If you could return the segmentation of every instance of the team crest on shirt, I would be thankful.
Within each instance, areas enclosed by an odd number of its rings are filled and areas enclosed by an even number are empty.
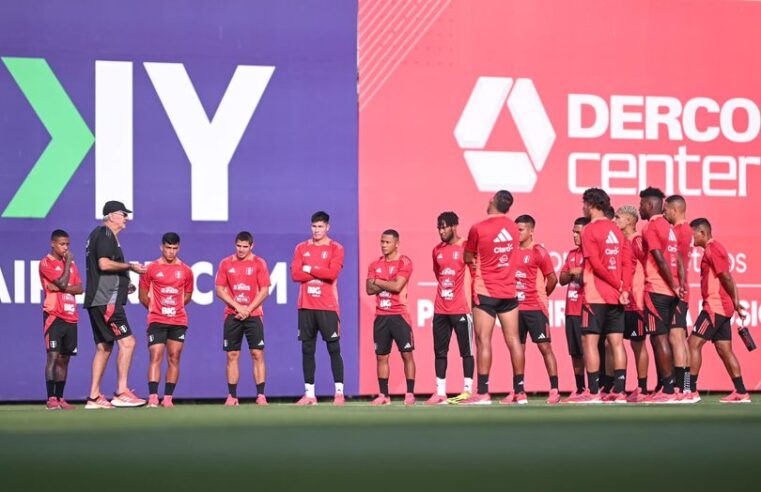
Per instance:
[[[321,258],[323,259],[327,259],[328,255],[328,253],[329,252],[325,251],[321,253]]]
[[[530,259],[530,256],[529,255],[525,255],[524,258],[524,264],[528,264]]]
[[[453,259],[456,260],[459,258],[459,252],[455,251],[453,254]]]
[[[247,267],[246,270],[246,275],[250,275],[249,276],[253,274],[253,267]]]
[[[390,275],[393,274],[394,268],[392,265],[390,268],[389,266],[389,273]]]
[[[176,279],[181,279],[182,277],[182,272],[178,270],[178,271],[175,272],[175,275]]]

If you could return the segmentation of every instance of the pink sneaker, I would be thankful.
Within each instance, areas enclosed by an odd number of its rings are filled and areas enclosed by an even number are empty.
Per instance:
[[[492,401],[489,394],[479,394],[477,393],[466,399],[459,402],[459,404],[464,405],[491,405]]]
[[[379,394],[375,399],[370,402],[371,407],[372,406],[378,406],[389,405],[392,403],[391,402],[390,398],[385,395],[381,394]]]
[[[698,402],[695,399],[695,393],[691,392],[686,392],[682,394],[681,403],[686,404],[693,404]]]
[[[603,401],[603,403],[608,404],[623,404],[627,403],[627,398],[625,393],[620,393],[612,392],[607,395]]]
[[[587,388],[577,399],[579,400],[572,402],[578,404],[602,404],[603,402],[601,393],[592,394]]]
[[[146,400],[140,398],[136,396],[132,390],[128,389],[119,394],[115,393],[111,403],[114,407],[129,408],[134,407],[138,407],[142,406],[146,404]]]
[[[404,402],[403,402],[405,406],[412,406],[416,404],[416,400],[414,394],[412,393],[406,393],[405,395]]]
[[[345,404],[345,397],[343,393],[336,393],[334,396],[333,406],[344,406]]]
[[[60,409],[60,405],[58,399],[54,396],[52,396],[47,400],[46,405],[46,409],[49,410],[56,410]]]
[[[165,408],[172,408],[174,407],[172,395],[165,395],[162,400],[161,402],[161,406]]]
[[[676,394],[667,394],[663,392],[659,392],[651,397],[648,402],[654,404],[676,404],[680,402]]]
[[[59,407],[63,410],[75,410],[76,408],[75,406],[68,403],[65,399],[61,398],[58,399]]]
[[[561,399],[561,403],[565,404],[569,404],[578,403],[579,398],[583,395],[583,391],[579,392],[578,390],[574,390],[569,396],[562,400]]]
[[[547,404],[552,405],[559,404],[561,400],[561,398],[558,390],[556,389],[551,389],[548,398],[546,402]]]
[[[267,399],[266,398],[264,394],[259,394],[256,399],[255,403],[258,405],[264,406],[268,405]]]
[[[627,403],[645,403],[648,399],[648,395],[642,392],[641,388],[637,387],[633,392],[628,395],[627,400],[626,398]]]
[[[429,399],[424,402],[424,405],[446,405],[448,404],[448,400],[446,396],[442,396],[437,394],[433,394]]]
[[[88,397],[86,401],[85,409],[113,409],[114,407],[103,394],[99,394],[97,398],[93,399],[93,398]]]
[[[749,393],[739,393],[734,391],[727,396],[718,400],[722,403],[751,403],[751,399]]]
[[[518,393],[510,392],[506,397],[499,401],[499,404],[504,405],[511,405],[515,404],[520,405],[528,403],[525,393]]]
[[[227,398],[224,404],[224,406],[231,407],[235,406],[239,406],[239,401],[237,397],[232,397],[232,396],[228,394]]]
[[[159,402],[158,395],[156,394],[150,394],[146,406],[149,408],[156,408],[159,406]]]
[[[317,405],[318,403],[316,397],[310,397],[306,395],[304,395],[303,397],[294,404],[297,406],[308,406]]]

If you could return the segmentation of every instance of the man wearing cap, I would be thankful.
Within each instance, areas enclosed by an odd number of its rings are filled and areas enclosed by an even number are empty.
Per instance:
[[[126,226],[130,211],[120,201],[107,201],[103,208],[104,222],[90,233],[86,247],[86,259],[87,281],[84,305],[88,312],[96,345],[93,363],[91,388],[85,409],[95,409],[121,407],[135,407],[144,405],[146,401],[138,397],[128,388],[127,380],[135,345],[135,339],[129,326],[124,308],[129,293],[134,292],[135,286],[130,283],[129,270],[141,274],[145,273],[146,267],[136,262],[126,262],[117,236]],[[111,402],[100,392],[100,383],[115,342],[119,348],[117,363],[117,390]]]

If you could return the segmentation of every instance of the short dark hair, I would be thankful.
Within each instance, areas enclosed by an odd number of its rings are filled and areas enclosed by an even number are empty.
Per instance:
[[[54,241],[59,238],[69,238],[69,234],[65,231],[61,229],[57,229],[51,232],[51,241]]]
[[[511,207],[513,203],[513,196],[509,191],[505,190],[500,190],[495,193],[494,198],[494,204],[497,210],[501,213],[507,213]]]
[[[712,227],[709,221],[705,218],[696,218],[690,222],[690,226],[692,229],[696,229],[700,227],[704,227],[705,228],[711,233]]]
[[[610,207],[610,197],[602,188],[590,188],[583,192],[583,202],[587,203],[588,205],[605,213]]]
[[[657,188],[653,187],[648,187],[644,189],[639,193],[640,198],[657,198],[661,200],[665,198],[664,192]]]
[[[384,231],[383,230],[382,236],[385,235],[389,235],[393,237],[397,240],[399,240],[399,234],[396,230],[392,229],[388,229]]]
[[[574,226],[578,225],[585,226],[590,223],[590,219],[589,219],[585,217],[578,217],[574,222]]]
[[[323,211],[318,211],[311,215],[311,223],[322,222],[326,222],[324,223],[328,224],[330,220],[330,218],[329,214]]]
[[[253,244],[253,235],[248,231],[241,231],[236,235],[235,242],[242,241],[248,242],[249,244]]]
[[[612,220],[615,216],[615,209],[611,206],[610,206],[604,211],[605,217]]]
[[[515,223],[517,224],[521,223],[525,224],[529,224],[532,228],[534,228],[536,223],[535,219],[531,216],[527,214],[524,214],[519,216],[515,219]]]
[[[162,244],[172,245],[176,245],[180,244],[180,237],[177,233],[173,232],[166,232],[162,237]]]
[[[445,224],[447,226],[459,225],[459,218],[455,212],[451,211],[447,211],[440,214],[437,219],[437,225],[441,223]]]

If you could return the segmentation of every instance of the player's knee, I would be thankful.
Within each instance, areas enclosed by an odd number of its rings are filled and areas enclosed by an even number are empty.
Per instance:
[[[341,349],[340,348],[340,342],[337,340],[333,341],[331,341],[327,343],[327,349],[329,353],[329,354],[334,355],[340,354]]]
[[[302,342],[302,354],[307,355],[314,355],[316,350],[316,340],[308,340]]]
[[[167,357],[167,361],[168,365],[175,366],[179,365],[180,359],[180,352],[168,352]]]
[[[130,350],[134,349],[136,343],[135,341],[135,337],[133,336],[128,336],[126,337],[118,340],[118,343],[120,350]]]
[[[226,351],[227,360],[230,361],[236,361],[239,359],[240,353],[239,351],[228,351],[227,353]]]
[[[251,356],[254,361],[259,361],[263,360],[264,356],[264,352],[261,350],[252,350],[251,352]]]
[[[389,354],[376,354],[377,361],[380,362],[388,362],[389,356]],[[402,354],[402,357],[404,357],[404,354]]]

